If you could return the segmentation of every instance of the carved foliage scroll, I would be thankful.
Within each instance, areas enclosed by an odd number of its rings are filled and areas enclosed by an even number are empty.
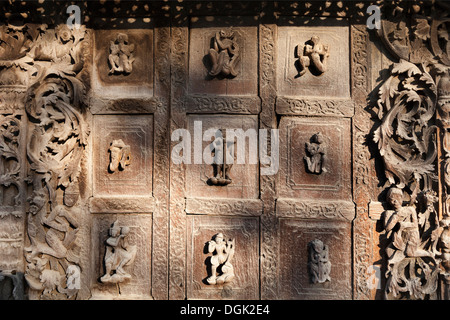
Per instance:
[[[444,219],[439,222],[436,206],[438,199],[435,189],[437,179],[436,168],[438,151],[437,144],[438,123],[445,129],[448,115],[441,106],[446,95],[442,93],[438,86],[448,72],[448,32],[446,28],[448,10],[442,10],[442,2],[434,4],[418,3],[410,6],[386,5],[384,10],[392,13],[389,20],[383,21],[379,34],[389,50],[400,62],[392,64],[390,75],[379,88],[377,105],[380,122],[374,133],[374,140],[378,145],[388,183],[386,199],[392,210],[385,210],[383,224],[388,241],[386,251],[387,279],[384,296],[388,299],[436,299],[441,255],[438,250],[438,239],[445,234],[439,225],[445,229],[447,212],[444,208]],[[436,116],[441,117],[440,121],[436,124]],[[408,204],[403,203],[404,197],[408,199]],[[445,253],[446,247],[442,244],[442,249]],[[436,106],[441,107],[436,114]],[[432,16],[426,12],[435,12]]]
[[[31,289],[42,299],[71,298],[77,295],[79,287],[67,286],[67,280],[75,275],[74,270],[78,270],[80,262],[79,252],[81,248],[77,238],[83,213],[78,203],[80,196],[79,188],[80,166],[89,133],[89,129],[84,117],[85,86],[78,76],[84,65],[84,41],[87,31],[83,28],[70,30],[66,25],[59,25],[53,30],[45,30],[37,41],[29,55],[38,73],[32,80],[27,93],[26,112],[31,125],[27,148],[27,156],[30,164],[29,181],[33,189],[29,202],[27,233],[30,245],[24,249],[27,263],[25,277]]]
[[[375,130],[374,139],[377,144],[384,162],[385,174],[391,184],[397,184],[401,187],[407,186],[412,179],[424,181],[426,186],[431,186],[432,179],[434,179],[434,162],[437,156],[436,135],[436,127],[433,123],[437,95],[435,82],[427,70],[423,66],[419,67],[402,59],[401,62],[393,65],[390,76],[380,88],[378,104],[380,108],[378,114],[382,124]]]

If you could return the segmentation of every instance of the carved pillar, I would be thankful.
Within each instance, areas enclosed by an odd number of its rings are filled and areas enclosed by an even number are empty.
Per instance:
[[[29,52],[30,47],[29,43],[35,41],[39,34],[37,26],[0,26],[0,42],[4,44],[1,48],[8,48],[0,52],[0,199],[0,285],[2,289],[2,299],[24,299],[24,282],[23,275],[25,270],[23,259],[26,194],[26,185],[25,181],[26,169],[25,157],[26,133],[25,99],[28,82],[28,77],[33,68],[29,64],[29,59],[22,54]],[[10,296],[4,296],[8,290]],[[6,288],[10,282],[11,288]]]

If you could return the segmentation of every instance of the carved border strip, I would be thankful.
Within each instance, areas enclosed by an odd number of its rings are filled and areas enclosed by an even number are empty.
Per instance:
[[[155,113],[159,108],[163,107],[163,102],[160,97],[138,98],[110,99],[104,99],[97,97],[91,97],[90,102],[91,109],[91,113],[95,115],[98,114],[116,114],[120,113],[131,114],[146,114]]]
[[[277,217],[282,218],[320,219],[325,219],[342,220],[351,222],[355,216],[355,205],[353,202],[345,201],[337,201],[305,200],[281,198],[276,201],[276,211]]]
[[[263,204],[261,200],[257,199],[228,199],[224,198],[220,199],[216,198],[212,199],[206,198],[186,198],[186,213],[197,214],[217,215],[224,216],[260,216],[263,211]]]
[[[279,223],[275,211],[276,187],[276,175],[268,176],[260,175],[260,196],[263,203],[263,211],[260,222],[260,251],[261,266],[260,270],[261,288],[261,299],[279,299],[279,274],[278,270],[279,266]],[[270,19],[266,25],[262,20],[259,26],[259,89],[261,100],[260,129],[264,129],[268,130],[277,128],[277,119],[275,111],[276,89],[276,51],[277,27]],[[268,6],[266,9],[266,18],[270,16],[269,12],[273,12],[274,7]],[[271,145],[269,140],[268,145]]]
[[[352,100],[348,99],[299,99],[287,97],[277,97],[276,106],[276,113],[283,115],[291,115],[314,116],[323,116],[346,117],[352,117],[354,114],[354,104]]]
[[[186,98],[187,113],[221,113],[244,114],[258,114],[261,109],[261,102],[260,98],[255,96],[245,97],[222,96],[208,95],[191,95]]]
[[[89,200],[89,208],[91,213],[150,213],[154,212],[155,204],[155,199],[151,197],[140,197],[142,198],[134,197],[91,197]]]
[[[353,298],[357,300],[363,300],[372,299],[372,293],[368,286],[368,271],[373,262],[373,251],[372,245],[374,222],[369,218],[368,209],[368,205],[370,201],[371,181],[372,177],[370,157],[370,153],[368,149],[365,145],[366,137],[369,133],[371,127],[369,115],[364,110],[367,104],[366,100],[370,89],[369,70],[370,52],[369,47],[369,35],[365,25],[353,25],[351,27],[351,84],[352,98],[355,103],[355,115],[353,119],[353,198],[356,204],[356,216],[353,222]]]
[[[177,165],[170,161],[170,200],[169,257],[169,299],[176,300],[181,300],[186,298],[186,226],[185,201],[185,165]],[[179,20],[174,21],[171,30],[171,100],[170,104],[171,108],[170,133],[177,129],[185,129],[187,124],[185,101],[185,97],[187,93],[188,73],[188,57],[189,33],[187,22],[183,21],[184,15],[180,15]],[[172,142],[171,149],[175,146],[177,142]]]
[[[163,19],[156,21],[156,25],[154,31],[155,72],[154,79],[154,91],[157,101],[153,104],[157,106],[154,115],[154,140],[153,147],[154,151],[153,172],[153,184],[161,187],[153,189],[153,196],[155,200],[153,217],[152,246],[152,295],[154,299],[162,300],[168,298],[169,258],[168,245],[169,237],[169,198],[167,194],[169,187],[169,151],[170,145],[167,137],[169,136],[168,128],[169,122],[170,74],[170,69],[166,66],[170,66],[170,30],[169,23]]]

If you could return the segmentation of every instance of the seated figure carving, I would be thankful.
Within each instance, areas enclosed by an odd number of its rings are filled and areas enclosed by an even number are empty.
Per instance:
[[[324,73],[327,69],[327,61],[329,57],[329,46],[321,43],[319,36],[314,36],[303,45],[301,44],[297,46],[296,51],[296,55],[298,58],[298,65],[299,72],[298,76],[303,76],[306,72],[308,68],[311,72],[311,73],[318,76]]]
[[[236,77],[238,74],[237,70],[235,69],[240,57],[240,49],[238,43],[236,42],[234,33],[232,30],[228,31],[222,30],[217,32],[213,40],[213,48],[210,49],[209,54],[212,63],[212,67],[209,73],[210,76],[216,76],[222,74],[225,76],[229,76]]]
[[[110,53],[108,59],[110,67],[109,74],[118,74],[122,73],[124,74],[128,74],[132,72],[133,64],[135,60],[134,54],[135,46],[134,44],[129,44],[128,39],[128,35],[121,33],[119,33],[114,41],[110,41]]]

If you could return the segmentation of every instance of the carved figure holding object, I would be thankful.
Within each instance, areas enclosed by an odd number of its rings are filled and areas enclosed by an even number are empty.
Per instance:
[[[211,269],[211,276],[206,279],[207,282],[212,285],[218,284],[222,284],[230,282],[235,278],[234,269],[231,263],[231,260],[234,255],[235,249],[235,239],[224,240],[224,237],[222,233],[219,233],[214,236],[212,240],[208,242],[208,252],[214,254],[210,257]],[[218,270],[220,267],[220,276]]]

